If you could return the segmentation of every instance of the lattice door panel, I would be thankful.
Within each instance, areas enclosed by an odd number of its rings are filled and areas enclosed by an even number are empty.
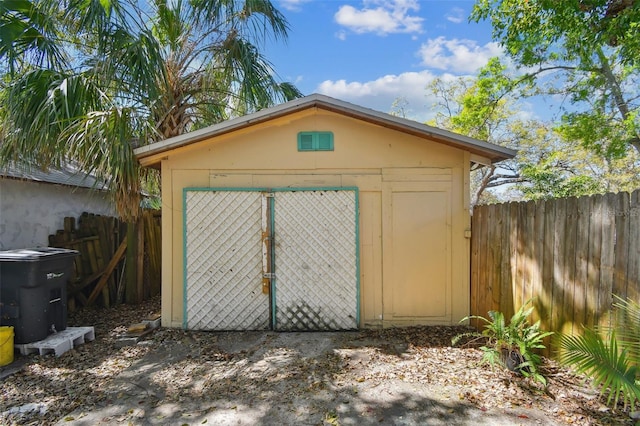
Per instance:
[[[186,191],[185,206],[186,246],[185,325],[188,329],[211,330],[257,330],[269,328],[269,296],[262,292],[263,257],[261,236],[266,211],[262,193],[253,191],[194,191]]]
[[[275,329],[280,330],[332,330],[355,329],[358,325],[358,302],[357,258],[356,245],[357,241],[356,190],[317,190],[308,191],[276,192],[275,197],[274,217],[275,237],[274,253],[275,257]]]

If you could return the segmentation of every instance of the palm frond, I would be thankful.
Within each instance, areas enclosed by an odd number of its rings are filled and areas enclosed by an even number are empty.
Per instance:
[[[7,88],[7,101],[4,107],[6,137],[0,149],[0,161],[14,161],[23,158],[41,166],[58,165],[66,158],[66,143],[59,139],[59,135],[76,119],[84,115],[86,110],[95,108],[101,101],[101,94],[81,75],[66,74],[42,69],[26,73]]]
[[[114,107],[108,110],[91,112],[68,128],[60,137],[68,142],[67,151],[72,158],[80,158],[84,160],[81,167],[108,182],[112,190],[112,195],[119,213],[126,221],[137,217],[140,205],[141,179],[141,172],[139,164],[135,159],[131,145],[131,141],[140,133],[140,129],[136,127],[135,109]]]
[[[197,22],[216,22],[221,32],[239,31],[246,34],[248,38],[257,43],[271,36],[275,39],[286,39],[289,28],[288,22],[283,14],[277,10],[271,1],[267,0],[221,0],[217,1],[199,0],[192,0],[191,3],[197,12],[196,17]]]
[[[287,21],[269,0],[223,0],[219,1],[189,0],[138,2],[134,0],[16,0],[0,3],[0,56],[11,70],[19,68],[21,72],[8,76],[0,119],[3,142],[0,147],[0,162],[23,160],[45,167],[71,159],[110,183],[119,213],[126,218],[135,216],[138,206],[141,173],[132,149],[131,140],[144,144],[180,134],[230,117],[254,111],[301,95],[293,85],[276,81],[275,71],[257,48],[268,37],[286,37]]]
[[[601,392],[608,395],[607,400],[609,404],[623,398],[624,402],[633,408],[640,398],[640,388],[636,381],[637,366],[631,363],[626,348],[619,349],[615,331],[611,333],[607,343],[598,333],[591,329],[585,329],[583,336],[576,336],[564,335],[559,338],[561,348],[560,359],[561,363],[573,366],[578,372],[586,374],[593,379],[595,385],[601,387]]]
[[[0,3],[0,59],[7,60],[10,74],[14,75],[24,65],[42,67],[64,67],[67,63],[66,56],[60,42],[60,35],[61,29],[58,20],[62,12],[58,2],[44,1],[15,0],[15,1]]]
[[[615,312],[614,325],[620,344],[627,349],[629,358],[633,361],[635,365],[640,365],[640,304],[636,301],[629,299],[623,299],[616,295],[613,296],[616,300],[613,305]]]

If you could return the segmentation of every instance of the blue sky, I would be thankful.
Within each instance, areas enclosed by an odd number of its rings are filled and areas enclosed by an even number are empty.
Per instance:
[[[487,22],[476,23],[467,21],[475,1],[434,0],[271,0],[286,17],[290,24],[288,43],[269,44],[264,51],[280,78],[295,83],[304,94],[320,93],[388,113],[395,99],[404,98],[408,104],[406,111],[407,118],[423,121],[431,118],[435,100],[430,98],[425,87],[436,77],[453,78],[457,76],[472,75],[493,56],[502,56],[502,50],[491,38],[491,27]]]

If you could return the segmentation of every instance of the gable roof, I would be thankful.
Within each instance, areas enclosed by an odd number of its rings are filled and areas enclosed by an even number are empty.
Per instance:
[[[487,158],[493,163],[512,158],[517,154],[514,150],[403,118],[380,112],[323,95],[313,94],[247,115],[226,121],[195,131],[137,148],[133,151],[140,162],[146,166],[157,166],[160,162],[159,157],[144,162],[146,158],[154,156],[207,139],[311,108],[316,108],[340,114],[377,125],[431,140],[464,150],[481,157]]]

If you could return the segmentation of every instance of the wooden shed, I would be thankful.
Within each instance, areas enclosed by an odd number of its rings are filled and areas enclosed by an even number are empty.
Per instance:
[[[469,313],[470,283],[470,233],[469,180],[471,163],[488,165],[514,156],[515,151],[317,94],[136,149],[136,155],[143,166],[162,169],[162,326],[209,330],[332,330],[426,324],[454,324]]]

